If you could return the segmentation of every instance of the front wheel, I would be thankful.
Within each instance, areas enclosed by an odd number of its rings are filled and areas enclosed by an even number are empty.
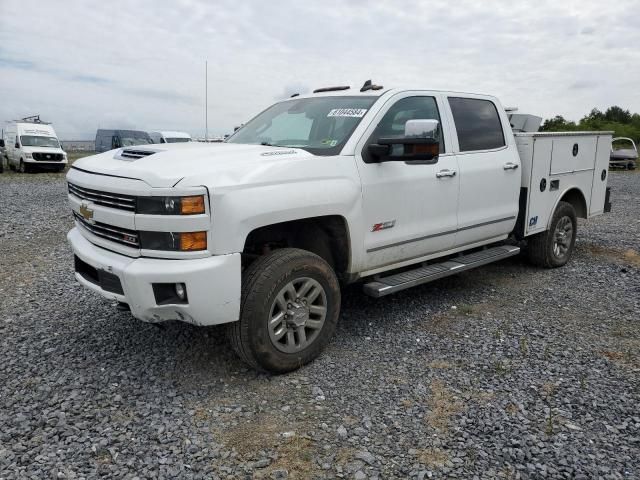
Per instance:
[[[240,320],[228,325],[228,335],[234,349],[241,359],[254,368],[273,373],[285,373],[296,369],[316,358],[327,344],[334,332],[339,316],[341,298],[338,280],[332,268],[321,257],[304,250],[287,248],[277,250],[256,260],[243,275]]]
[[[561,201],[558,205],[554,213],[548,230],[539,234],[535,235],[529,239],[527,248],[529,260],[535,265],[547,268],[555,268],[565,265],[572,255],[575,243],[577,228],[577,219],[574,207],[570,203]]]

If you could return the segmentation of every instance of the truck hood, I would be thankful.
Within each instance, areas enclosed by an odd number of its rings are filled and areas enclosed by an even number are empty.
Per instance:
[[[32,146],[23,146],[22,148],[23,152],[28,153],[40,152],[45,153],[65,153],[61,148],[57,147],[52,147]]]
[[[255,174],[272,164],[300,160],[314,156],[304,150],[295,148],[223,143],[208,144],[191,142],[185,143],[154,145],[121,148],[77,160],[72,167],[91,173],[142,180],[152,187],[172,187],[180,183],[186,185],[201,185],[204,177],[213,175],[220,183],[235,183],[247,175]]]

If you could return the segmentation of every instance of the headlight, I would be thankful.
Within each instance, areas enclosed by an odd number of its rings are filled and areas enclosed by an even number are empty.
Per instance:
[[[32,153],[25,153],[25,157],[31,159],[32,157]]]
[[[205,213],[204,195],[197,196],[177,197],[138,197],[137,202],[137,207],[136,212],[140,214],[167,215],[188,215],[201,214]]]
[[[140,243],[141,249],[173,251],[195,251],[206,250],[207,246],[207,237],[205,231],[193,232],[163,232],[139,231]]]

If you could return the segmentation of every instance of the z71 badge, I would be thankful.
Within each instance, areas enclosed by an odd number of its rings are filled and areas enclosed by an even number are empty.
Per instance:
[[[372,228],[371,232],[375,232],[380,231],[386,229],[393,228],[395,225],[395,220],[391,220],[393,221],[381,222],[383,223],[377,223],[372,226]]]

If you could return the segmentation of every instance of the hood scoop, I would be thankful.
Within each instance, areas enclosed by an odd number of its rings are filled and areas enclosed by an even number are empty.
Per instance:
[[[134,149],[126,148],[116,154],[115,158],[127,160],[135,160],[149,156],[158,152],[156,151],[150,150]]]

